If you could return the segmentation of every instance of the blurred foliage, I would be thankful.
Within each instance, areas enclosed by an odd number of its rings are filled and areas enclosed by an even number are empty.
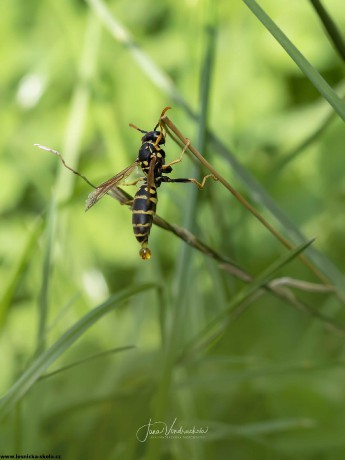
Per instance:
[[[208,142],[201,151],[231,184],[245,196],[285,236],[291,238],[290,227],[277,220],[246,179],[230,167],[230,153],[302,233],[317,240],[313,245],[320,255],[318,267],[332,284],[342,284],[345,266],[344,163],[345,132],[343,122],[243,2],[195,0],[164,1],[92,0],[2,0],[0,7],[0,160],[1,182],[0,207],[0,352],[2,404],[10,409],[0,425],[0,454],[58,454],[67,459],[227,459],[344,459],[345,404],[343,326],[345,322],[344,299],[331,293],[295,291],[304,303],[340,326],[338,330],[267,291],[256,291],[257,297],[242,301],[224,316],[219,335],[195,348],[189,347],[195,336],[232,305],[245,284],[221,269],[218,263],[191,249],[169,232],[153,227],[149,243],[154,257],[147,263],[140,260],[128,209],[107,197],[85,215],[83,208],[90,187],[63,168],[56,158],[33,147],[36,142],[61,150],[67,162],[98,184],[136,160],[141,135],[127,126],[130,122],[151,131],[165,105],[174,107],[169,116],[194,145],[201,145],[202,130],[185,107],[190,106],[229,150],[223,156]],[[159,191],[158,215],[183,227],[191,214],[193,223],[187,226],[197,237],[256,277],[288,251],[219,184],[211,182],[193,197],[190,184],[163,184]],[[259,3],[339,96],[343,90],[344,65],[310,3],[263,0]],[[138,442],[136,431],[151,420],[171,425],[176,417],[176,428],[209,427],[204,438],[167,437]],[[132,47],[113,36],[96,15],[96,5],[106,5],[108,18],[115,18],[136,41]],[[321,282],[298,258],[273,275],[317,283]],[[340,31],[345,29],[343,0],[323,2]],[[173,177],[187,177],[199,171],[187,157],[174,168]],[[211,45],[211,87],[203,86],[205,51]],[[100,353],[99,357],[40,380],[41,375]],[[181,149],[168,138],[166,148],[168,162],[178,157]],[[214,50],[207,37],[214,12],[216,39]],[[176,97],[166,92],[159,75],[169,76]],[[98,321],[80,329],[90,314],[101,311]],[[156,74],[139,55],[140,50],[157,64]],[[102,302],[110,303],[106,310],[95,310]],[[110,349],[120,349],[117,354],[101,354]]]

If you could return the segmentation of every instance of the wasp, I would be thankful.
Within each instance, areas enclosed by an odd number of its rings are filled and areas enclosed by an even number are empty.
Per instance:
[[[124,185],[135,185],[142,180],[143,183],[136,193],[133,200],[128,204],[132,204],[132,223],[134,234],[141,247],[139,254],[143,260],[147,260],[151,258],[151,251],[148,247],[148,241],[158,200],[157,189],[162,183],[169,182],[194,182],[201,190],[204,186],[205,182],[208,177],[215,177],[211,174],[204,177],[201,183],[195,179],[189,178],[171,178],[166,175],[172,172],[172,165],[180,162],[189,144],[186,144],[179,158],[165,164],[165,152],[162,147],[165,143],[165,134],[160,120],[163,116],[172,107],[165,107],[162,112],[158,122],[152,131],[145,131],[132,124],[129,126],[144,134],[141,140],[142,143],[135,161],[129,166],[97,187],[88,197],[86,204],[86,211],[94,205],[105,195],[119,184]],[[132,182],[128,183],[126,182],[122,183],[139,165],[144,175]]]

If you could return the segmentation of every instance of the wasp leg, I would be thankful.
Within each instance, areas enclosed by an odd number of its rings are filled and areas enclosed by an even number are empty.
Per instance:
[[[155,144],[154,142],[154,147],[155,149],[158,148],[159,144],[161,141],[164,135],[162,129],[162,127],[159,135],[157,138]]]
[[[135,200],[131,199],[124,202],[119,203],[122,205],[132,206],[133,205],[133,201]]]
[[[121,183],[121,186],[129,186],[136,185],[137,183],[146,179],[145,177],[141,177],[131,182],[125,182]]]
[[[184,147],[181,153],[179,158],[168,163],[162,166],[163,171],[164,170],[170,167],[171,167],[171,165],[178,163],[182,161],[183,156],[188,148],[190,144],[190,142],[188,139],[187,142]]]
[[[203,180],[200,182],[195,179],[196,178],[181,178],[173,179],[169,177],[165,176],[163,176],[158,180],[161,182],[169,182],[182,183],[186,183],[190,182],[196,184],[197,186],[200,190],[204,188],[206,181],[208,178],[212,178],[214,180],[218,180],[214,175],[210,174],[205,176],[204,176]]]
[[[146,177],[141,177],[129,183],[125,182],[120,185],[122,186],[126,186],[135,185],[139,182],[146,179],[144,178]],[[125,205],[132,206],[134,200],[132,199],[130,200],[128,200],[120,204]]]

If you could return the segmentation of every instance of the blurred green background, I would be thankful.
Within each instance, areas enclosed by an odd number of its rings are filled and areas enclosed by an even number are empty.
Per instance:
[[[0,166],[1,182],[0,205],[0,383],[1,395],[0,454],[51,454],[67,459],[318,459],[343,459],[345,455],[344,284],[345,249],[344,236],[344,156],[345,134],[343,122],[300,69],[243,2],[188,0],[130,2],[126,0],[2,0],[0,7],[1,60],[0,73]],[[287,276],[301,281],[301,289],[287,288],[301,301],[287,301],[253,283],[253,290],[221,267],[220,263],[193,249],[171,233],[154,226],[149,240],[153,255],[149,262],[140,261],[129,210],[107,196],[85,215],[83,206],[91,188],[64,168],[57,158],[32,146],[36,142],[61,151],[66,161],[98,185],[136,160],[141,135],[127,126],[131,122],[148,131],[154,127],[164,106],[173,106],[168,115],[215,168],[286,238],[296,244],[316,236],[313,248],[305,253],[314,268],[322,272],[321,280],[297,258],[269,276],[283,283]],[[202,192],[187,184],[163,184],[159,191],[158,214],[168,221],[184,227],[226,259],[232,260],[255,278],[288,252],[219,182],[209,181]],[[340,97],[343,91],[344,63],[328,37],[310,1],[261,0],[260,4]],[[172,424],[176,418],[175,429],[209,428],[205,435],[193,438],[179,434],[138,441],[137,430],[151,421]],[[339,30],[345,30],[344,0],[323,1]],[[181,164],[175,166],[171,177],[200,176],[200,165],[186,156]],[[167,161],[178,158],[181,148],[167,137]],[[336,286],[335,292],[324,292],[324,285]],[[205,134],[205,122],[215,140]]]

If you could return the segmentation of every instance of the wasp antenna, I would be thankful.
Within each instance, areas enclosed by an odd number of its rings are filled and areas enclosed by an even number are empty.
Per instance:
[[[148,132],[139,128],[135,125],[131,123],[129,125],[130,127],[135,129],[143,133],[147,133]]]
[[[32,144],[35,146],[41,149],[49,152],[57,156],[61,157],[61,154],[57,151],[46,146],[39,144],[35,143],[37,144]]]
[[[47,151],[58,157],[64,166],[66,168],[76,175],[82,178],[87,184],[96,189],[96,186],[89,181],[86,176],[82,175],[82,174],[75,170],[66,163],[61,153],[56,150],[50,148],[40,144],[35,144],[33,145],[45,151]]]
[[[168,110],[172,109],[172,107],[168,106],[164,108],[160,116],[159,120],[154,129],[154,131],[156,130],[159,125],[161,129],[162,130],[163,130],[162,123],[161,125],[161,120],[165,114]]]
[[[168,106],[164,108],[161,114],[160,118],[162,118],[168,110],[172,109],[172,107]]]

